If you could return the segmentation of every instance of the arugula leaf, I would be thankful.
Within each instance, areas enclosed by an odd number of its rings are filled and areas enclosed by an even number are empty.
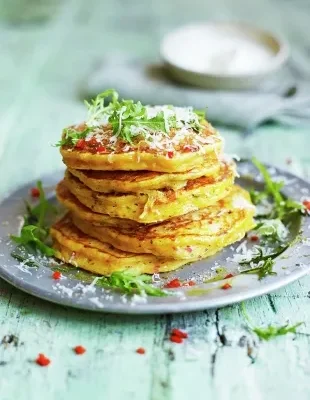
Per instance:
[[[270,275],[277,275],[277,273],[273,271],[273,268],[275,261],[271,258],[270,257],[258,263],[258,266],[241,272],[243,274],[256,274],[258,275],[258,279],[261,280],[267,276]]]
[[[171,129],[179,128],[175,114],[165,115],[164,111],[159,111],[153,118],[148,118],[147,108],[138,101],[136,103],[132,100],[123,100],[119,101],[119,95],[115,90],[109,89],[98,95],[95,99],[90,102],[85,101],[85,104],[88,109],[88,117],[86,123],[87,128],[81,132],[78,131],[73,128],[68,128],[63,131],[63,139],[57,144],[58,146],[69,145],[75,145],[79,139],[85,139],[86,135],[102,124],[106,124],[111,126],[115,136],[131,144],[134,137],[141,136],[145,136],[146,132],[154,133],[155,132],[160,132],[168,134]],[[204,117],[204,112],[200,111],[192,112],[192,120],[188,123],[195,132],[200,132],[203,127],[201,123]],[[110,101],[106,106],[105,101],[110,98]]]
[[[265,220],[260,220],[259,222],[254,229],[260,236],[266,239],[271,242],[283,242],[287,237],[289,232],[285,225],[284,225],[280,219],[263,219]]]
[[[49,216],[49,213],[56,214],[57,214],[57,208],[49,202],[46,198],[45,193],[42,186],[42,182],[38,180],[37,185],[38,190],[39,188],[39,201],[38,205],[34,206],[32,209],[29,204],[27,204],[27,208],[28,216],[26,216],[26,218],[31,216],[32,218],[36,219],[37,223],[33,224],[35,225],[42,229],[47,229],[47,220]]]
[[[263,191],[257,191],[253,190],[250,192],[252,203],[262,206],[267,210],[260,214],[256,214],[257,225],[254,229],[260,237],[262,243],[269,245],[272,244],[281,244],[272,253],[264,252],[263,248],[259,246],[254,246],[253,258],[239,262],[240,265],[247,265],[252,268],[241,272],[250,274],[257,273],[259,278],[262,279],[268,275],[273,275],[277,274],[273,271],[274,259],[285,251],[290,245],[290,243],[284,245],[285,240],[289,237],[289,232],[286,225],[289,223],[289,217],[293,214],[300,213],[304,211],[303,205],[291,199],[284,197],[281,193],[284,183],[273,181],[266,167],[255,158],[251,160],[264,178],[265,186]],[[272,204],[265,201],[269,199],[272,200]]]
[[[253,332],[256,333],[259,338],[263,340],[267,341],[278,336],[286,335],[288,333],[292,333],[297,334],[296,330],[299,326],[303,325],[303,322],[300,322],[290,326],[290,325],[286,324],[282,326],[277,327],[269,325],[268,327],[264,328],[253,328]]]
[[[43,241],[46,237],[46,231],[43,229],[41,229],[37,226],[32,225],[22,226],[20,236],[11,235],[11,239],[18,244],[35,249],[37,249],[43,254],[50,256],[54,256],[54,250],[45,244]]]
[[[253,258],[247,259],[239,262],[239,265],[244,266],[249,266],[250,268],[239,273],[244,274],[258,274],[259,281],[269,275],[276,275],[276,272],[273,271],[273,267],[275,263],[274,259],[283,253],[291,244],[285,244],[287,245],[282,245],[277,248],[271,253],[264,253],[264,249],[259,246],[254,246]]]
[[[288,325],[288,323],[284,325],[280,326],[274,326],[270,325],[267,327],[254,327],[246,311],[245,305],[242,301],[241,306],[241,310],[247,322],[247,324],[250,330],[251,330],[262,340],[268,341],[277,337],[285,335],[289,333],[293,333],[296,334],[297,332],[297,328],[305,323],[303,322],[299,322],[293,325]]]
[[[252,161],[253,163],[263,176],[265,184],[265,189],[266,193],[272,196],[276,204],[281,204],[284,200],[284,199],[281,194],[280,191],[284,185],[285,184],[281,181],[282,182],[277,182],[273,181],[268,171],[265,166],[261,163],[254,157],[253,157]]]
[[[195,108],[194,113],[198,115],[199,119],[199,122],[202,122],[205,118],[205,110],[200,110],[196,109]]]
[[[273,181],[268,171],[265,166],[261,163],[254,157],[252,160],[253,163],[262,175],[264,179],[265,185],[264,191],[260,192],[254,191],[251,192],[251,198],[254,204],[258,204],[264,199],[270,197],[274,200],[274,206],[269,218],[282,220],[290,214],[304,211],[304,206],[301,204],[291,199],[287,199],[282,195],[280,191],[284,187],[284,182],[279,182]]]
[[[129,294],[145,294],[158,297],[167,296],[166,292],[152,285],[152,280],[151,276],[144,274],[140,274],[134,270],[127,270],[123,271],[116,271],[112,273],[109,277],[104,276],[99,278],[97,282],[100,286],[106,287],[106,286],[119,289]]]
[[[225,278],[229,273],[229,271],[224,267],[217,267],[215,271],[216,274],[210,277],[211,278],[204,279],[203,283],[207,283],[216,282],[225,279]]]
[[[39,192],[39,202],[36,206],[32,207],[26,201],[26,209],[27,213],[24,217],[24,222],[19,236],[11,235],[11,239],[18,244],[23,246],[27,249],[33,251],[37,250],[46,256],[50,256],[54,255],[54,250],[45,243],[49,235],[48,222],[49,212],[55,213],[57,212],[56,207],[50,204],[46,197],[42,186],[42,182],[38,180],[37,185]]]
[[[84,103],[88,109],[88,113],[87,126],[91,126],[97,123],[97,121],[101,119],[102,116],[105,112],[108,116],[112,113],[113,107],[117,102],[119,97],[117,92],[113,89],[109,89],[97,95],[95,99],[93,99],[90,103],[85,100]],[[110,104],[105,107],[105,98],[111,98]]]
[[[267,198],[268,198],[268,194],[266,192],[262,191],[257,191],[252,189],[252,190],[249,191],[252,203],[255,205],[259,204],[261,201]]]
[[[85,139],[88,133],[91,132],[91,128],[87,127],[82,131],[78,131],[71,127],[63,129],[63,137],[57,144],[56,142],[56,147],[64,146],[65,145],[69,145],[73,146],[81,139]]]
[[[130,143],[132,142],[132,137],[143,133],[143,129],[146,128],[151,131],[161,131],[167,133],[175,125],[172,118],[167,119],[162,111],[152,118],[148,118],[147,113],[147,109],[140,102],[134,103],[133,100],[126,100],[118,101],[118,95],[115,91],[112,102],[106,107],[104,107],[104,98],[111,94],[109,90],[107,93],[105,92],[100,95],[100,100],[102,100],[102,104],[99,108],[101,113],[95,110],[95,118],[101,117],[101,114],[107,113],[108,117],[108,121],[112,128],[115,135]],[[90,118],[94,118],[92,114]],[[88,120],[86,124],[90,124]]]
[[[277,248],[271,253],[264,254],[264,250],[262,247],[258,246],[254,246],[254,248],[253,257],[250,259],[246,259],[242,261],[239,262],[240,265],[246,265],[257,264],[262,261],[266,261],[269,258],[274,259],[283,253],[290,245],[290,243],[283,245],[281,245]]]
[[[41,264],[36,261],[35,260],[30,258],[28,254],[27,257],[16,252],[17,251],[12,251],[14,252],[11,252],[11,256],[18,261],[29,267],[33,267],[37,268],[41,267]]]

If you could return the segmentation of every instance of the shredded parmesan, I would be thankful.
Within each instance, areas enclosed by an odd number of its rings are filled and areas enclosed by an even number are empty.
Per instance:
[[[165,127],[166,132],[162,131],[156,131],[140,126],[133,124],[130,128],[130,133],[133,137],[133,142],[135,141],[135,137],[140,136],[141,138],[137,144],[130,143],[123,146],[122,151],[127,152],[143,144],[153,150],[174,151],[177,147],[183,143],[190,142],[190,146],[197,153],[204,151],[204,146],[208,144],[213,144],[217,141],[221,140],[214,130],[214,136],[211,132],[207,137],[199,132],[193,132],[193,126],[201,126],[198,115],[194,112],[192,107],[176,107],[166,105],[162,106],[146,106],[147,119],[155,118],[161,111],[164,115]],[[88,121],[87,126],[94,128],[87,135],[85,139],[87,142],[94,139],[100,144],[104,143],[112,152],[117,146],[119,137],[109,129],[108,119],[104,118],[99,122],[96,120]],[[174,128],[172,134],[169,122],[170,117],[174,119]]]

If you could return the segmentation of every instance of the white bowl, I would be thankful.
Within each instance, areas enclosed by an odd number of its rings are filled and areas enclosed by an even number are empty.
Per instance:
[[[279,70],[287,60],[289,55],[289,48],[287,43],[275,35],[257,28],[241,23],[229,23],[212,22],[208,23],[188,25],[175,30],[165,36],[161,44],[160,53],[172,77],[179,81],[202,87],[214,89],[248,89],[258,86],[262,80]]]

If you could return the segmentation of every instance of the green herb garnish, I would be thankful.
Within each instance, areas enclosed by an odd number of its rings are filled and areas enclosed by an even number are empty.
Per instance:
[[[278,242],[282,242],[287,238],[288,234],[288,230],[281,220],[279,219],[264,219],[259,221],[254,230],[260,235],[260,237],[265,239],[265,241],[274,243]]]
[[[46,230],[40,229],[36,226],[32,225],[22,226],[20,236],[11,235],[11,239],[17,243],[17,244],[22,245],[26,248],[30,248],[32,249],[39,250],[43,255],[50,256],[54,255],[54,250],[50,247],[45,244],[44,241],[46,238]]]
[[[241,310],[247,322],[249,329],[253,331],[261,340],[269,341],[271,339],[291,333],[296,334],[297,332],[296,333],[297,328],[303,324],[305,323],[303,322],[299,322],[293,325],[288,325],[288,323],[284,325],[280,326],[274,326],[270,325],[267,327],[254,327],[246,311],[244,303],[241,303]]]
[[[220,281],[224,279],[229,273],[229,271],[224,267],[219,267],[214,271],[217,273],[209,278],[208,278],[203,281],[204,283],[208,283]]]
[[[41,264],[36,261],[35,260],[30,258],[29,255],[25,256],[16,252],[17,251],[13,251],[12,253],[11,251],[11,256],[18,261],[29,267],[33,267],[37,268],[41,267]]]
[[[75,145],[79,139],[84,139],[90,131],[103,124],[109,125],[113,131],[114,135],[128,143],[132,143],[134,138],[140,136],[144,137],[148,131],[150,133],[161,132],[168,135],[171,129],[178,129],[181,121],[177,121],[174,113],[167,115],[161,110],[153,117],[148,119],[147,108],[138,101],[136,103],[132,100],[119,100],[119,95],[115,90],[110,89],[98,95],[95,99],[90,102],[85,101],[85,104],[88,109],[88,116],[85,130],[81,132],[74,130],[74,128],[68,128],[63,131],[63,139],[56,145],[60,146],[65,145]],[[201,124],[204,114],[202,111],[195,111],[189,125],[195,132],[200,132],[202,128]],[[105,100],[110,99],[109,103],[105,105]]]
[[[273,271],[274,259],[280,255],[288,248],[290,244],[285,244],[287,245],[282,245],[277,248],[271,253],[264,253],[264,249],[260,246],[254,246],[253,258],[249,259],[246,259],[238,263],[242,266],[249,266],[252,268],[245,270],[241,271],[242,274],[258,274],[259,281],[268,275],[276,275],[276,272]]]
[[[252,202],[257,205],[264,199],[271,198],[274,203],[273,208],[268,218],[273,219],[277,219],[282,220],[288,217],[288,215],[295,213],[299,213],[304,211],[304,206],[294,200],[285,198],[280,192],[284,185],[284,182],[280,181],[280,182],[273,181],[266,167],[255,158],[253,158],[252,161],[253,163],[263,176],[265,184],[264,190],[260,192],[256,191],[250,191]]]
[[[167,296],[166,292],[152,285],[152,277],[148,275],[144,274],[140,274],[134,270],[127,270],[123,271],[117,271],[112,273],[111,276],[104,276],[97,279],[96,284],[105,287],[109,287],[121,290],[128,294],[138,294],[154,296],[160,297]]]
[[[254,190],[250,192],[252,202],[257,205],[258,204],[264,205],[264,201],[268,200],[272,201],[268,210],[267,215],[256,215],[257,224],[254,229],[258,234],[262,243],[268,246],[280,245],[270,253],[265,252],[261,246],[254,246],[253,257],[239,262],[240,265],[247,265],[251,267],[250,269],[241,272],[241,273],[258,274],[259,280],[269,275],[277,275],[272,269],[275,263],[274,259],[285,251],[291,244],[284,244],[289,235],[289,231],[287,227],[292,216],[304,212],[304,206],[301,204],[283,196],[280,190],[284,187],[284,182],[279,182],[273,181],[266,167],[255,158],[251,160],[260,172],[264,179],[265,184],[263,192]]]
[[[253,328],[253,330],[257,335],[261,339],[267,341],[278,336],[286,335],[288,333],[292,333],[297,334],[296,330],[299,326],[303,324],[303,322],[300,322],[290,326],[290,325],[286,324],[282,326],[277,327],[269,325],[268,327],[264,328],[258,328],[260,327]]]
[[[259,281],[269,275],[277,275],[277,273],[273,271],[273,268],[275,261],[271,258],[270,257],[260,262],[258,267],[255,267],[248,270],[243,271],[240,273],[247,274],[257,274],[258,276]]]
[[[54,250],[48,246],[47,241],[49,233],[48,220],[50,212],[55,213],[56,209],[46,198],[41,181],[37,181],[37,187],[39,190],[39,201],[38,205],[31,207],[26,201],[26,209],[27,213],[24,217],[24,222],[19,236],[11,235],[11,239],[20,246],[25,249],[32,252],[38,251],[42,254],[48,256],[54,255]]]
[[[241,265],[249,265],[253,263],[255,264],[261,262],[259,261],[264,261],[268,259],[269,258],[274,259],[283,253],[290,245],[291,244],[285,244],[287,245],[282,245],[277,248],[271,253],[264,253],[264,249],[260,246],[254,246],[254,251],[253,256],[250,260],[245,259],[245,260],[238,263]]]
[[[55,145],[57,146],[70,145],[76,145],[77,142],[81,139],[85,139],[87,135],[92,130],[88,127],[87,127],[82,131],[78,131],[71,127],[63,129],[63,138]]]

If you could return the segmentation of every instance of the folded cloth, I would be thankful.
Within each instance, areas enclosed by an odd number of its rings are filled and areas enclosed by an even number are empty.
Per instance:
[[[143,104],[173,104],[177,106],[192,106],[197,109],[206,109],[206,115],[209,121],[219,124],[238,127],[247,132],[251,132],[253,128],[267,121],[271,121],[293,125],[304,123],[310,123],[310,86],[308,82],[300,85],[288,70],[275,78],[267,81],[261,87],[254,91],[215,91],[197,88],[177,83],[168,78],[165,68],[162,64],[155,64],[122,56],[114,56],[102,61],[87,81],[86,92],[87,97],[93,97],[107,88],[113,88],[117,90],[122,98],[130,98],[136,101],[140,100]]]

